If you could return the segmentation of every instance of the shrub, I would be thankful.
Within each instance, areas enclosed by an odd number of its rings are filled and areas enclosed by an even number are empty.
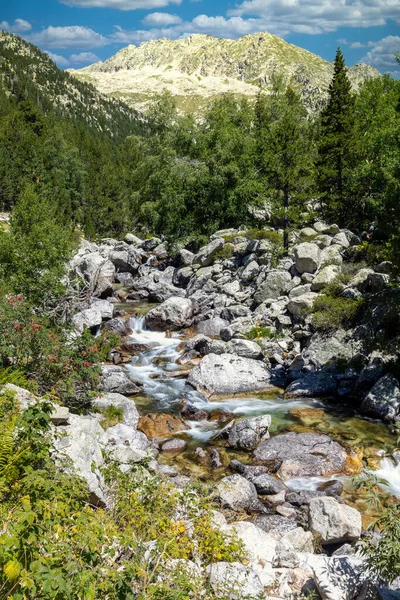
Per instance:
[[[340,296],[344,289],[351,279],[351,275],[343,273],[339,273],[331,282],[326,285],[323,291],[326,296],[336,297]]]
[[[272,244],[278,246],[283,246],[283,239],[280,233],[274,230],[254,229],[249,229],[244,234],[246,238],[253,240],[264,240],[268,241]]]
[[[351,327],[355,322],[359,316],[363,305],[363,298],[354,300],[338,297],[334,297],[326,295],[322,295],[316,298],[311,309],[312,317],[312,323],[317,329],[325,331]]]
[[[282,333],[270,329],[269,327],[255,326],[246,333],[245,336],[248,340],[255,340],[264,338],[275,339],[283,337]]]
[[[228,243],[224,245],[224,247],[215,254],[214,260],[226,260],[232,258],[234,255],[234,245]]]
[[[113,405],[110,405],[100,411],[103,416],[101,422],[102,428],[106,429],[115,425],[123,421],[124,414],[122,409]]]

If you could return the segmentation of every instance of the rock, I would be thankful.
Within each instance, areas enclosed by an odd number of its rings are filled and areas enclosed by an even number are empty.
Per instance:
[[[259,442],[269,437],[269,428],[271,424],[271,416],[269,415],[262,416],[244,419],[232,427],[229,432],[228,442],[229,446],[236,449],[249,450],[254,449]]]
[[[105,409],[111,406],[121,409],[123,412],[123,423],[134,428],[137,427],[139,419],[139,414],[136,408],[135,402],[131,399],[119,393],[109,393],[97,397],[92,400],[92,405],[100,409]]]
[[[340,267],[343,262],[343,258],[341,254],[343,247],[335,244],[323,249],[320,256],[320,264],[322,267],[330,265],[336,265]]]
[[[113,318],[114,312],[114,305],[107,300],[95,298],[91,300],[91,308],[99,311],[101,315],[103,320],[109,320]]]
[[[301,274],[306,272],[309,273],[313,273],[317,270],[320,263],[320,249],[316,244],[310,243],[305,242],[305,243],[300,244],[294,248],[295,261],[297,272]]]
[[[217,449],[212,449],[210,452],[210,464],[212,469],[217,469],[223,467],[223,464],[221,460],[220,455]]]
[[[142,456],[140,460],[151,454],[151,443],[143,433],[128,425],[120,423],[107,429],[103,436],[102,442],[108,451],[115,450],[119,447],[128,447],[137,452],[142,452]]]
[[[188,378],[188,382],[201,393],[208,397],[215,395],[237,394],[247,392],[267,390],[273,387],[270,383],[270,373],[264,367],[260,361],[241,357],[230,354],[224,354],[220,355],[210,354],[203,358],[199,364],[193,368]]]
[[[287,271],[277,271],[279,270],[269,272],[265,280],[257,289],[254,295],[254,300],[258,305],[269,299],[276,299],[290,290],[292,286],[292,279],[290,273]]]
[[[137,385],[130,380],[125,370],[119,366],[103,365],[102,370],[100,388],[101,391],[114,393],[125,394],[129,395],[139,393],[141,390]]]
[[[18,402],[20,410],[23,411],[37,403],[38,399],[33,393],[23,388],[10,383],[8,383],[1,387],[2,393],[7,391],[13,393],[14,399]]]
[[[85,328],[86,329],[94,329],[100,326],[102,322],[102,315],[100,311],[96,308],[89,308],[91,309],[86,309],[76,314],[72,318],[72,322],[74,326],[79,332],[83,332]]]
[[[352,278],[348,284],[348,287],[352,288],[356,288],[360,292],[365,292],[369,285],[369,279],[370,275],[374,274],[374,270],[367,268],[363,268]]]
[[[185,440],[175,438],[170,440],[166,442],[162,445],[161,450],[164,452],[182,452],[185,448],[187,444]]]
[[[272,567],[273,560],[274,560],[277,543],[276,539],[250,522],[246,521],[232,523],[229,527],[230,532],[241,541],[247,554],[249,567],[253,568],[258,574],[263,585],[268,586],[272,584],[275,578],[275,572]]]
[[[68,407],[60,406],[56,406],[50,417],[51,423],[56,426],[64,425],[68,425],[69,423],[69,415],[70,415]]]
[[[195,255],[191,252],[185,249],[180,249],[177,254],[177,260],[179,265],[182,266],[187,267],[191,265],[192,265]]]
[[[311,292],[311,284],[304,284],[294,287],[289,293],[289,299],[293,299],[302,296]]]
[[[177,433],[181,432],[188,429],[187,423],[182,419],[172,415],[159,413],[151,413],[140,417],[137,425],[138,429],[144,433],[149,438],[161,438],[170,437]]]
[[[370,391],[365,397],[361,405],[361,410],[362,412],[382,419],[386,421],[394,421],[400,412],[400,385],[398,380],[391,374],[388,374],[378,380]]]
[[[381,291],[385,289],[389,283],[390,279],[389,275],[374,272],[369,274],[368,281],[368,287],[371,292],[374,293]]]
[[[350,245],[349,241],[345,233],[343,232],[339,232],[339,233],[335,235],[332,241],[332,244],[336,244],[341,246],[344,248],[348,248]]]
[[[215,317],[199,323],[197,327],[199,333],[208,336],[220,336],[221,329],[229,327],[229,321],[226,320],[219,317]]]
[[[119,317],[110,320],[105,323],[104,327],[106,330],[121,336],[125,336],[129,335],[132,331],[129,326],[128,321]]]
[[[161,304],[148,312],[145,318],[146,326],[150,329],[158,331],[165,331],[168,329],[177,329],[190,326],[193,313],[193,305],[190,299],[178,297],[170,297]]]
[[[193,275],[193,269],[190,267],[184,267],[180,269],[176,269],[175,273],[174,274],[172,282],[174,286],[186,287],[189,283]]]
[[[245,477],[251,481],[254,485],[256,489],[258,494],[263,495],[272,495],[287,491],[286,486],[278,479],[268,474],[263,474],[256,476],[246,475],[245,473]]]
[[[299,379],[292,382],[285,390],[285,397],[289,398],[304,397],[322,397],[335,395],[337,388],[337,380],[331,375],[321,372],[319,373],[310,373]]]
[[[343,484],[341,481],[337,480],[331,480],[322,483],[318,486],[317,491],[321,491],[327,496],[339,496],[342,494],[343,488]]]
[[[232,339],[228,344],[228,351],[239,356],[246,358],[252,359],[259,360],[263,358],[263,354],[260,347],[256,342],[248,340],[238,339]]]
[[[336,278],[339,273],[339,267],[336,265],[328,265],[321,269],[314,279],[311,284],[311,290],[315,292],[321,291],[323,289]]]
[[[199,250],[199,251],[194,257],[193,261],[193,265],[198,265],[201,267],[205,267],[210,265],[213,263],[215,255],[223,248],[225,243],[223,238],[216,238],[208,244]]]
[[[347,557],[333,557],[331,558],[316,556],[312,565],[313,569],[314,582],[321,596],[322,600],[353,600],[361,585],[360,576],[356,571]]]
[[[332,335],[328,335],[320,333],[315,333],[311,338],[309,343],[303,352],[303,358],[315,366],[319,368],[333,363],[339,359],[345,359],[350,361],[357,352],[358,348],[358,344],[354,340],[349,333],[343,330],[337,330]]]
[[[138,245],[142,243],[142,240],[138,237],[132,233],[127,233],[125,236],[124,241],[129,244]]]
[[[56,450],[61,454],[67,455],[72,462],[72,469],[73,473],[79,475],[86,481],[88,489],[90,493],[90,502],[95,505],[105,506],[107,503],[106,486],[100,470],[104,462],[100,441],[104,435],[104,431],[96,419],[71,414],[69,417],[69,425],[57,428],[58,433],[62,432],[62,435],[55,436],[53,440],[53,444]]]
[[[309,503],[309,526],[311,531],[316,534],[323,544],[329,544],[353,541],[360,539],[362,529],[361,514],[355,509],[344,504],[339,503],[335,498],[326,496],[327,497],[315,498]]]
[[[225,600],[236,600],[239,598],[245,598],[249,600],[257,600],[264,596],[264,587],[257,573],[252,569],[237,562],[230,563],[226,562],[211,563],[206,570],[209,577],[209,583],[214,593],[216,598],[222,598]]]
[[[287,305],[287,309],[291,314],[295,316],[302,317],[306,316],[307,312],[312,306],[316,297],[319,295],[313,292],[309,292],[298,297],[290,299],[289,303]]]
[[[235,511],[245,510],[254,511],[266,511],[258,499],[256,490],[253,484],[240,475],[232,475],[230,476],[224,477],[216,487],[216,494],[222,506]]]
[[[256,526],[264,531],[273,535],[276,533],[282,534],[286,533],[290,531],[297,530],[297,524],[293,519],[287,518],[277,514],[273,514],[269,515],[260,515],[256,517],[253,521]]]
[[[253,280],[258,274],[260,268],[258,263],[254,260],[251,260],[246,266],[242,273],[241,277],[242,281],[246,282],[247,283]]]
[[[267,464],[274,460],[282,463],[277,473],[283,480],[296,477],[329,475],[345,470],[347,454],[343,447],[328,436],[310,433],[298,433],[290,432],[263,441],[255,450],[253,454],[255,461],[259,464]]]
[[[312,238],[314,238],[317,234],[317,230],[311,227],[306,227],[302,229],[301,229],[299,233],[299,237],[303,239]]]

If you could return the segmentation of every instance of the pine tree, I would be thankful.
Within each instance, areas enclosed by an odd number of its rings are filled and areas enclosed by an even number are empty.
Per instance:
[[[351,90],[351,85],[348,78],[344,58],[340,48],[338,48],[334,64],[334,74],[329,89],[329,97],[327,105],[321,114],[321,132],[318,151],[319,155],[317,166],[317,179],[322,202],[327,217],[336,220],[342,225],[347,224],[351,209],[351,175],[352,169],[351,160],[354,97]]]

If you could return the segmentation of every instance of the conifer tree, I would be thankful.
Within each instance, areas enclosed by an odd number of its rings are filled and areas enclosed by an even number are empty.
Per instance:
[[[345,225],[351,212],[351,155],[353,123],[353,110],[354,100],[343,55],[340,48],[338,48],[334,64],[334,74],[329,89],[329,97],[328,102],[321,114],[321,128],[318,152],[319,156],[317,164],[317,180],[322,201],[327,217],[338,221],[341,225]]]

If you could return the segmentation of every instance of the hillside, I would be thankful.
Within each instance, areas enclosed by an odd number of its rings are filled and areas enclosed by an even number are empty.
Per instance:
[[[57,68],[55,64],[46,53],[42,52],[35,46],[26,42],[17,36],[0,31],[0,92],[11,100],[29,99],[34,102],[45,115],[52,111],[56,116],[79,122],[100,133],[106,133],[116,138],[123,138],[130,133],[135,132],[139,125],[136,113],[122,102],[113,98],[108,98],[91,85],[73,78],[67,73]]]
[[[236,40],[215,38],[209,35],[193,35],[185,39],[173,40],[163,39],[146,42],[139,46],[129,45],[104,62],[99,62],[79,70],[70,70],[77,80],[89,82],[106,95],[122,99],[131,106],[139,110],[144,110],[155,94],[162,92],[165,88],[173,93],[181,110],[201,112],[208,100],[228,91],[240,96],[255,97],[260,86],[268,90],[277,74],[282,75],[286,82],[292,81],[300,91],[305,104],[309,110],[316,110],[322,106],[327,96],[327,90],[333,74],[333,65],[320,57],[268,33],[264,32],[245,36]],[[366,65],[356,65],[349,69],[349,77],[355,90],[366,78],[378,76],[376,69]]]

